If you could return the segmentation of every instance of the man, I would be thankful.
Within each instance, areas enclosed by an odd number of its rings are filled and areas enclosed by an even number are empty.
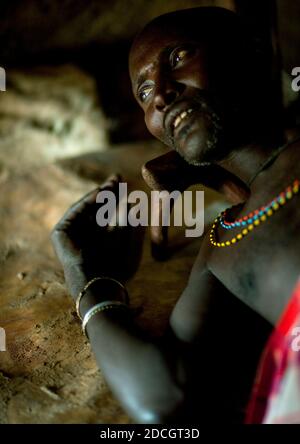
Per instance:
[[[122,285],[111,279],[92,279],[103,274],[124,282],[133,271],[133,263],[125,259],[129,248],[133,252],[135,232],[118,229],[112,233],[95,225],[97,189],[73,206],[54,229],[52,237],[57,254],[64,267],[66,282],[84,320],[92,347],[102,371],[114,393],[129,414],[138,422],[243,421],[259,357],[271,328],[281,317],[296,283],[300,269],[299,204],[297,194],[297,179],[300,175],[298,142],[278,150],[278,133],[272,129],[272,120],[267,117],[270,110],[261,54],[255,52],[247,34],[234,13],[218,8],[198,8],[164,15],[154,20],[136,38],[130,53],[130,72],[134,94],[144,111],[146,124],[150,132],[179,153],[186,163],[199,168],[199,183],[202,169],[208,168],[241,185],[248,199],[215,222],[210,233],[206,235],[187,284],[172,313],[168,330],[163,338],[153,340],[136,326],[129,310],[120,310],[126,306],[126,291]],[[112,178],[101,188],[116,191],[118,178]],[[209,177],[210,184],[214,187],[214,177]]]

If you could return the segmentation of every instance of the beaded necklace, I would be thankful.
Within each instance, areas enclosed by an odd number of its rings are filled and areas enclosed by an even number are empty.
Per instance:
[[[231,222],[226,221],[226,215],[228,210],[226,210],[219,215],[215,220],[210,233],[210,243],[216,247],[225,247],[234,245],[242,239],[262,223],[263,223],[295,196],[299,191],[300,181],[297,179],[289,186],[269,203],[243,217]],[[244,227],[243,230],[230,240],[223,242],[217,242],[216,229],[219,223],[224,228],[229,230],[238,227]],[[229,209],[235,208],[233,206]]]

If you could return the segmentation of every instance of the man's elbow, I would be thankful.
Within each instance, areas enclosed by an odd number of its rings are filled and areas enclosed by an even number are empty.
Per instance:
[[[150,424],[164,424],[180,422],[184,421],[187,416],[187,407],[185,393],[180,389],[176,391],[176,396],[168,397],[160,397],[157,399],[145,400],[138,405],[133,409],[129,413],[137,423]]]

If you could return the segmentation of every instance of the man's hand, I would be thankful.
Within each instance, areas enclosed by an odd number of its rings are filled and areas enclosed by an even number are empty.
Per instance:
[[[120,177],[112,175],[102,186],[90,192],[68,209],[62,218],[53,229],[51,237],[54,248],[64,270],[66,283],[73,297],[76,298],[86,283],[95,276],[105,275],[123,281],[129,279],[136,270],[139,262],[142,244],[141,232],[140,228],[113,226],[100,227],[96,222],[96,213],[100,206],[95,200],[100,191],[111,191],[115,194],[117,203],[118,195],[117,191]],[[128,207],[123,210],[128,212]]]
[[[172,150],[162,155],[147,162],[142,168],[142,174],[145,181],[149,187],[153,190],[161,191],[165,190],[169,192],[176,190],[182,192],[192,185],[201,184],[220,193],[233,204],[237,204],[246,200],[249,195],[249,189],[241,180],[218,165],[200,166],[189,165],[176,151]],[[151,229],[152,253],[155,259],[159,260],[163,260],[169,257],[168,244],[168,227],[162,226],[153,226]],[[162,206],[158,206],[152,210],[159,214],[158,219],[161,220]],[[171,211],[175,202],[171,200]]]

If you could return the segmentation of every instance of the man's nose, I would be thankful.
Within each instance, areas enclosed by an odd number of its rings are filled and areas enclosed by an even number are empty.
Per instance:
[[[161,112],[162,112],[169,106],[179,97],[182,92],[184,88],[184,86],[177,82],[168,82],[156,88],[156,90],[154,98],[154,105],[157,110]]]

